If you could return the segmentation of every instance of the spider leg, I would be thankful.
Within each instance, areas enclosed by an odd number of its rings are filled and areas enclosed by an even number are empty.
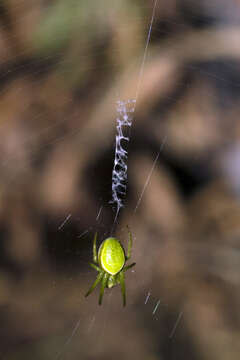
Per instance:
[[[102,282],[100,291],[99,300],[99,305],[101,305],[104,292],[105,287],[106,287],[109,276],[110,275],[106,273],[103,275]]]
[[[132,264],[125,266],[122,271],[125,272],[131,268],[136,265],[136,263],[132,263]]]
[[[96,265],[92,263],[89,263],[89,265],[97,271],[100,272],[102,271],[102,269]]]
[[[97,240],[97,231],[94,236],[93,245],[93,262],[97,264],[98,263],[97,259],[98,261],[97,256],[96,242]]]
[[[102,279],[103,275],[103,271],[101,271],[98,275],[95,281],[88,291],[85,296],[86,297],[91,294],[91,293]]]
[[[128,226],[127,225],[128,235],[129,235],[128,248],[126,259],[126,260],[130,259],[131,255],[132,245],[132,235],[131,231],[130,231]]]
[[[126,304],[126,296],[125,281],[124,273],[122,270],[119,274],[119,278],[120,282],[122,295],[123,299],[123,306],[127,305]]]

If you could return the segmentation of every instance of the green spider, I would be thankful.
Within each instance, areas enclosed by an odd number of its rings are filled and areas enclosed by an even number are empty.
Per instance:
[[[127,305],[126,304],[126,300],[125,279],[124,273],[129,269],[133,267],[137,263],[133,263],[129,265],[125,265],[126,261],[130,259],[131,255],[132,243],[132,233],[128,230],[129,237],[128,246],[127,257],[125,254],[124,249],[119,240],[113,237],[109,237],[103,241],[99,249],[97,254],[96,244],[97,238],[97,233],[95,233],[93,244],[93,262],[96,264],[90,263],[90,266],[99,272],[95,281],[88,291],[85,296],[90,295],[97,285],[101,282],[101,286],[99,298],[99,305],[101,305],[105,287],[110,288],[118,284],[122,285],[121,286],[121,290],[123,299],[123,306]]]

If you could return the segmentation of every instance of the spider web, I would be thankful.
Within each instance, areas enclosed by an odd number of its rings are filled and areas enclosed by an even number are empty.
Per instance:
[[[118,123],[118,132],[116,138],[116,142],[115,161],[113,170],[112,191],[113,199],[117,204],[117,209],[114,222],[116,227],[118,223],[119,208],[123,207],[123,202],[127,187],[127,157],[128,151],[121,144],[121,140],[131,140],[130,137],[123,136],[122,126],[130,126],[132,120],[129,116],[129,112],[126,110],[126,106],[133,104],[133,108],[129,110],[131,111],[134,118],[134,112],[141,88],[144,67],[147,57],[150,39],[158,0],[154,0],[150,24],[148,28],[147,38],[139,73],[137,81],[137,87],[134,100],[118,100],[118,108],[117,112],[123,117],[123,121]],[[61,125],[65,126],[67,119],[65,114],[62,121],[58,121],[53,125],[48,125],[43,129],[23,139],[23,144],[34,144],[37,137],[46,137],[42,146],[43,152],[46,148],[50,148],[56,144],[63,142],[67,139],[75,141],[82,129],[74,127],[65,134],[63,133],[56,137],[53,131]],[[54,55],[43,58],[43,64],[33,63],[23,60],[22,64],[18,65],[12,64],[9,71],[7,68],[4,73],[7,82],[11,73],[21,73],[22,68],[27,68],[29,72],[33,71],[34,77],[38,77],[38,71],[48,72],[52,62],[55,67],[55,56],[61,56],[62,54],[55,51]],[[79,330],[81,323],[82,315],[78,320],[74,320],[73,330],[67,338],[59,347],[57,354],[52,356],[48,353],[47,356],[51,358],[60,359],[64,357],[68,357],[71,352],[71,345],[74,338],[77,340],[81,334]],[[165,137],[157,153],[152,166],[146,179],[145,184],[138,198],[134,212],[136,212],[140,205],[146,189],[150,182],[152,174],[155,168],[166,139]],[[76,215],[69,211],[55,227],[59,234],[63,234],[74,219],[75,221]],[[4,169],[11,167],[12,162],[16,160],[16,149],[10,149],[9,153],[5,155],[2,164]],[[40,150],[40,146],[35,149],[31,149],[25,154],[19,154],[23,157],[23,161],[31,155],[31,161],[39,161],[37,154]],[[90,336],[93,331],[97,320],[97,312],[88,319],[89,324],[86,336]],[[95,218],[96,224],[100,225],[103,216],[102,212],[105,205],[100,205]],[[77,235],[77,239],[82,239],[92,232],[94,225]],[[16,173],[10,172],[7,179],[9,187],[13,186]],[[108,327],[110,320],[110,316],[104,315],[103,332]],[[107,306],[111,304],[111,292],[106,297],[105,301]],[[152,312],[155,315],[160,304],[159,299]],[[145,305],[149,303],[150,294],[145,301]],[[137,280],[138,286],[141,287],[141,281]],[[96,67],[98,72],[101,67]],[[34,67],[40,68],[34,71]],[[20,86],[17,91],[21,92]],[[43,115],[40,115],[40,121]],[[118,197],[120,193],[122,198]],[[80,258],[83,259],[83,253]],[[120,173],[119,170],[119,163],[120,165]]]
[[[149,45],[156,44],[159,37],[169,33],[174,26],[184,26],[180,21],[168,19],[163,25],[158,20],[163,9],[160,1],[145,2],[113,1],[102,1],[101,6],[89,4],[90,10],[80,1],[80,11],[75,1],[67,2],[63,0],[54,2],[38,0],[32,7],[24,1],[10,1],[10,9],[0,4],[0,15],[1,23],[0,44],[4,50],[0,55],[1,79],[2,119],[6,118],[8,122],[1,121],[1,172],[3,180],[0,187],[0,195],[4,205],[1,211],[3,225],[2,257],[0,283],[1,294],[10,294],[10,308],[13,313],[5,315],[9,320],[0,339],[6,349],[6,359],[14,358],[74,359],[88,357],[107,357],[104,352],[113,355],[118,347],[112,338],[118,339],[124,355],[124,345],[129,346],[129,354],[136,354],[126,338],[127,330],[132,338],[132,346],[141,349],[135,356],[140,359],[145,337],[149,336],[157,344],[161,333],[161,350],[146,349],[146,354],[161,353],[164,343],[181,340],[184,311],[182,306],[172,309],[168,300],[156,293],[151,281],[144,277],[144,271],[150,268],[147,244],[152,233],[152,240],[160,235],[149,224],[149,232],[143,232],[145,243],[141,242],[142,218],[146,196],[151,187],[154,174],[162,163],[161,155],[165,150],[171,152],[173,145],[165,134],[164,113],[169,103],[177,103],[178,94],[165,95],[165,104],[153,110],[149,116],[149,122],[144,129],[144,149],[135,142],[139,137],[137,124],[141,122],[153,94],[144,97],[144,106],[140,101],[142,89],[148,89],[144,76],[149,53]],[[116,288],[105,292],[102,307],[97,306],[97,290],[85,302],[84,293],[94,279],[95,273],[87,264],[92,257],[92,239],[95,231],[99,231],[99,243],[111,233],[117,234],[121,240],[127,239],[126,225],[129,225],[134,237],[132,255],[138,257],[140,252],[145,263],[137,261],[136,269],[126,276],[128,309],[122,313],[120,291]],[[189,64],[186,60],[185,68],[220,83],[219,89],[238,85],[238,81],[203,67],[197,63]],[[120,34],[101,33],[99,26],[99,37],[90,30],[100,13],[100,19],[109,16],[108,27],[118,20]],[[147,155],[148,161],[138,173],[141,178],[141,186],[131,188],[132,176],[133,153]],[[31,31],[21,28],[21,23],[33,24],[35,20],[41,24],[40,9],[44,5],[47,16],[43,16],[44,30],[36,33],[35,49],[32,56],[30,43]],[[128,46],[118,46],[122,37],[127,39],[132,33],[124,33],[130,23],[136,27],[136,42],[145,44],[145,48],[140,51]],[[127,82],[129,89],[121,85],[120,73],[125,71],[130,55],[135,59],[132,66],[138,74]],[[185,54],[180,51],[178,43],[168,39],[161,44],[164,59],[164,50],[167,45],[183,60],[195,48],[190,36],[186,42],[192,43],[191,50]],[[18,286],[4,290],[5,276],[10,268],[10,273],[20,281]],[[11,335],[17,344],[17,349],[27,349],[22,356],[11,351]],[[177,79],[179,93],[192,79]],[[126,23],[118,19],[126,4],[129,8]],[[209,47],[200,44],[203,58],[210,50],[210,58],[214,55]],[[81,195],[75,199],[69,188],[81,188]],[[112,41],[116,41],[115,50],[106,56],[107,48]],[[140,28],[146,40],[140,40],[138,22],[145,23],[146,28]],[[35,228],[43,241],[30,240]],[[40,246],[40,259],[34,254],[34,246]],[[15,39],[11,46],[5,46],[8,37]],[[223,34],[222,38],[235,34],[233,29]],[[23,47],[21,41],[22,33],[28,35]],[[159,121],[151,122],[151,118],[157,118],[156,112],[162,115]],[[81,183],[76,182],[86,167],[89,172],[81,176]],[[13,234],[9,242],[5,240],[10,229]],[[52,105],[49,109],[44,105],[50,97]],[[237,47],[233,47],[233,56],[239,57]],[[111,197],[116,206],[113,210],[109,203]],[[102,107],[95,103],[93,98],[99,98]],[[150,128],[156,131],[149,141]],[[81,160],[82,167],[75,163],[75,157]],[[149,71],[149,82],[154,81],[154,76]],[[116,108],[113,92],[118,92]],[[66,89],[75,88],[70,97]],[[20,227],[19,223],[26,224],[26,231]],[[48,323],[43,315],[48,313],[49,319]],[[44,270],[51,275],[44,278]],[[102,149],[106,149],[107,154],[101,155]],[[212,36],[206,33],[205,41]],[[126,78],[131,77],[130,72],[126,72]],[[211,88],[205,94],[211,96]],[[26,321],[26,327],[18,326]],[[72,36],[72,45],[67,42]],[[137,288],[138,297],[133,296]],[[184,150],[179,145],[179,153]],[[108,78],[108,72],[114,75]],[[94,57],[89,56],[93,51]]]
[[[114,222],[116,227],[118,224],[118,219],[119,211],[123,206],[124,195],[126,194],[127,186],[127,156],[128,152],[121,143],[122,140],[132,140],[124,135],[122,131],[122,126],[131,126],[132,119],[129,115],[129,111],[125,109],[127,105],[134,106],[129,110],[134,118],[134,112],[141,88],[144,67],[147,57],[151,34],[154,22],[155,13],[158,1],[155,0],[152,7],[152,13],[148,29],[147,38],[136,86],[137,87],[134,100],[118,100],[118,108],[117,112],[123,119],[118,122],[118,130],[116,138],[116,144],[115,159],[113,171],[112,188],[113,202],[117,203],[117,209]],[[47,126],[35,133],[35,132],[22,140],[24,144],[20,144],[20,162],[29,161],[29,156],[31,156],[31,161],[39,162],[37,153],[40,149],[40,146],[25,153],[21,154],[21,147],[27,143],[31,148],[31,143],[35,144],[37,137],[43,137],[44,141],[42,146],[43,152],[57,143],[63,142],[67,139],[75,141],[82,129],[74,127],[68,130],[66,135],[64,132],[56,137],[54,134],[54,130],[62,125],[65,126],[68,117],[66,113],[61,121],[57,119],[55,124]],[[39,73],[44,72],[48,72],[57,60],[55,57],[61,57],[61,53],[56,51],[53,55],[43,58],[43,64],[32,61],[24,60],[19,64],[13,62],[3,73],[2,81],[9,81],[14,74],[21,74],[22,69],[26,69],[30,72],[37,78]],[[78,321],[74,320],[74,326],[72,331],[65,341],[58,347],[60,348],[56,355],[50,358],[60,359],[68,356],[71,351],[71,344],[74,338],[79,338],[80,334],[78,333],[81,323],[82,315]],[[16,173],[11,168],[11,164],[17,160],[16,151],[19,149],[10,147],[9,152],[5,154],[2,164],[3,169],[11,169],[10,173],[6,172],[8,177],[7,181],[9,187],[13,186]],[[138,198],[134,212],[136,212],[140,205],[146,189],[150,182],[152,174],[156,165],[166,139],[165,137],[153,162],[153,166],[149,171],[145,184]],[[69,225],[76,217],[71,211],[56,225],[56,229],[60,234],[65,232]],[[91,335],[97,320],[97,314],[94,314],[89,320],[89,326],[87,332],[87,336]],[[95,218],[96,224],[100,225],[104,205],[100,205]],[[84,230],[84,231],[77,235],[78,240],[84,238],[93,231],[94,226]],[[106,315],[104,317],[103,332],[108,325],[111,317]],[[110,305],[111,301],[111,292],[105,298],[106,305]],[[160,303],[158,299],[157,305],[154,308],[152,313],[154,316]],[[149,302],[150,294],[145,300],[145,306]],[[139,288],[142,281],[137,281]],[[21,93],[21,86],[17,89]],[[38,117],[42,120],[44,115]],[[65,65],[67,60],[64,60],[63,65]],[[99,65],[96,69],[100,71]],[[63,10],[59,9],[60,14]],[[22,168],[18,169],[21,173]],[[20,2],[18,7],[21,8]],[[80,258],[83,259],[82,253]],[[35,66],[38,69],[34,70]],[[36,122],[38,120],[36,115]],[[122,196],[120,199],[119,194]]]
[[[117,101],[117,126],[116,128],[117,132],[116,136],[115,155],[112,176],[112,199],[109,203],[116,204],[116,211],[112,231],[117,224],[120,209],[124,207],[124,196],[126,195],[127,187],[127,165],[128,151],[122,146],[122,141],[130,142],[130,138],[124,135],[124,127],[131,127],[137,100],[139,95],[145,63],[146,61],[148,48],[150,41],[153,23],[158,0],[154,0],[153,9],[146,42],[143,58],[139,74],[135,99],[129,99],[124,101],[120,100]],[[157,164],[161,152],[166,142],[167,138],[165,136],[161,144],[145,182],[144,186],[138,198],[134,212],[135,213],[140,205],[145,192],[150,182],[152,174]],[[70,335],[67,339],[61,350],[56,356],[56,360],[59,360],[64,354],[65,350],[72,340],[78,330],[80,323],[80,319],[79,319]],[[169,338],[173,337],[184,311],[181,310],[171,332]],[[159,299],[151,312],[153,316],[156,314],[161,301]],[[91,319],[88,331],[91,331],[92,327],[96,319],[96,314]],[[147,305],[151,294],[149,290],[144,304]],[[98,220],[103,207],[101,206],[96,217],[96,221]],[[60,226],[60,229],[70,217],[70,213]],[[84,231],[79,237],[86,235],[90,229]],[[107,320],[105,317],[105,323],[103,329],[104,332]],[[111,298],[111,293],[108,298],[108,305]]]

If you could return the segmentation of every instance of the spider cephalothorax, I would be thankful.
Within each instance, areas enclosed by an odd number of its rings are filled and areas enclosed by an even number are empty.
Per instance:
[[[99,249],[97,255],[96,243],[97,237],[97,233],[95,233],[93,244],[93,261],[95,264],[89,263],[99,273],[95,281],[85,296],[87,296],[93,291],[97,284],[101,282],[101,286],[99,300],[99,305],[101,305],[102,301],[103,294],[106,287],[110,288],[120,283],[122,292],[123,302],[123,306],[127,305],[126,304],[126,300],[125,281],[124,273],[135,265],[135,263],[125,266],[126,261],[131,258],[132,239],[132,235],[129,230],[129,238],[127,256],[125,254],[123,247],[119,241],[119,240],[113,237],[110,237],[104,240]]]

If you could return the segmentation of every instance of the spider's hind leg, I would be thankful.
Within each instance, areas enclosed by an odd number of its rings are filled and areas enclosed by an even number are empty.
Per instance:
[[[97,235],[97,231],[94,236],[93,245],[93,262],[97,264],[98,262],[97,251],[96,247]]]
[[[127,225],[128,235],[129,235],[128,248],[126,259],[126,260],[130,259],[131,255],[132,246],[133,238],[132,240],[132,235],[131,231],[130,231],[128,226]]]

